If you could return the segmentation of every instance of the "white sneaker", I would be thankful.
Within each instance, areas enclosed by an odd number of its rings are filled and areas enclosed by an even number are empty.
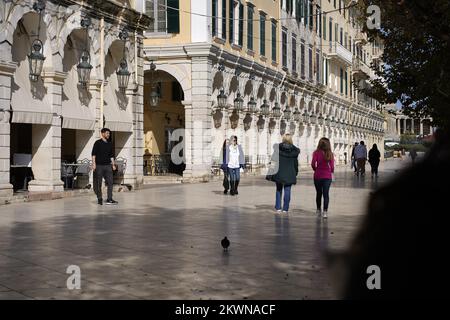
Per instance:
[[[320,218],[322,213],[321,210],[316,210],[316,213],[319,218]]]
[[[325,219],[327,219],[328,218],[327,211],[325,211],[322,213],[322,217]]]
[[[281,213],[283,211],[281,209],[277,209],[276,211],[277,213]]]
[[[282,213],[288,213],[288,211],[284,211],[283,209]]]

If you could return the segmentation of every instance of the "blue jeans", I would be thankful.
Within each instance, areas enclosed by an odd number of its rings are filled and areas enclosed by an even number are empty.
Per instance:
[[[281,210],[281,199],[284,188],[284,195],[283,208],[284,212],[289,210],[289,206],[291,195],[291,186],[293,185],[284,185],[280,183],[276,183],[276,200],[275,209],[277,210]]]
[[[230,183],[231,182],[239,181],[240,179],[240,168],[228,168],[229,175],[230,179]]]
[[[317,209],[321,211],[321,205],[322,195],[324,199],[324,211],[328,211],[329,199],[329,192],[332,181],[332,179],[315,179],[314,182],[316,190],[316,201]]]

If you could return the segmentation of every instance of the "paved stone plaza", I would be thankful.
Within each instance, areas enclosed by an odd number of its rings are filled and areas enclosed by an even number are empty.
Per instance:
[[[310,171],[300,173],[299,184],[294,188],[290,214],[279,215],[273,212],[274,185],[262,177],[242,178],[239,197],[223,196],[221,182],[198,184],[157,185],[135,192],[114,194],[119,206],[98,206],[94,195],[67,199],[0,206],[0,299],[330,299],[334,297],[323,256],[324,249],[344,249],[357,227],[365,208],[367,198],[372,189],[393,176],[398,169],[410,161],[390,160],[382,164],[379,182],[373,182],[369,175],[362,179],[357,179],[349,168],[340,168],[336,174],[336,182],[332,185],[329,220],[323,223],[315,215],[315,194]],[[66,285],[68,265],[78,265],[81,270],[81,290],[69,290]],[[232,242],[228,253],[223,252],[219,241],[226,235]]]

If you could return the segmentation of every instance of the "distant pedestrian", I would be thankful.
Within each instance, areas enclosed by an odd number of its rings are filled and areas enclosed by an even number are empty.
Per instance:
[[[298,157],[300,153],[300,149],[293,145],[292,135],[287,133],[283,135],[282,142],[278,146],[278,150],[275,150],[272,157],[277,163],[277,171],[273,176],[273,180],[276,184],[276,191],[275,210],[278,212],[288,213],[291,197],[291,187],[296,184],[298,172]],[[283,192],[284,190],[283,207],[281,202],[282,200]]]
[[[373,179],[374,175],[376,178],[378,175],[378,169],[380,161],[381,155],[377,147],[377,144],[373,144],[373,146],[371,150],[369,152],[369,162],[371,166],[371,173]]]
[[[361,141],[359,145],[355,147],[355,156],[357,167],[357,174],[363,176],[365,175],[365,167],[367,159],[367,149],[364,142],[365,141]]]
[[[113,169],[115,172],[116,168],[112,143],[109,140],[111,132],[108,128],[103,128],[101,131],[101,139],[97,140],[94,144],[91,155],[92,155],[92,166],[94,177],[94,192],[96,193],[99,205],[103,205],[102,190],[102,180],[105,179],[105,183],[107,187],[107,199],[106,204],[111,205],[115,205],[119,203],[112,198],[113,186]]]
[[[356,175],[357,171],[357,166],[355,156],[355,149],[358,145],[358,141],[357,143],[356,141],[352,149],[351,158],[351,168],[353,168]]]
[[[230,188],[230,194],[234,196],[234,195],[238,195],[238,188],[240,180],[240,169],[245,167],[245,158],[244,153],[242,147],[238,143],[237,136],[232,136],[230,139],[230,143],[226,150],[226,162],[229,174]]]
[[[228,167],[226,161],[227,148],[229,147],[229,139],[225,139],[222,148],[221,155],[222,161],[221,168],[224,174],[223,184],[224,190],[224,194],[227,194],[229,189],[230,189],[229,174]]]
[[[416,152],[415,148],[412,148],[409,153],[410,158],[411,157],[413,165],[415,162],[416,157],[417,159],[417,150]]]
[[[325,220],[328,216],[329,198],[329,192],[333,178],[334,168],[334,156],[331,150],[330,140],[324,137],[320,139],[316,150],[313,154],[311,165],[314,172],[314,183],[316,190],[316,205],[318,217],[322,216]],[[322,212],[322,196],[324,201]]]

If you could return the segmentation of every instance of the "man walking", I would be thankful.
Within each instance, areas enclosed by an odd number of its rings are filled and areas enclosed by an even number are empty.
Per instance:
[[[354,170],[355,174],[357,174],[357,165],[355,155],[355,149],[358,145],[358,141],[357,143],[356,141],[352,149],[351,158],[351,166]]]
[[[102,192],[102,180],[104,177],[107,188],[107,198],[106,205],[115,205],[119,203],[112,199],[113,181],[113,170],[116,170],[116,166],[114,158],[113,148],[111,143],[109,140],[111,131],[107,128],[103,128],[101,131],[101,138],[95,142],[92,151],[92,164],[94,173],[94,191],[97,196],[99,205],[103,205]]]
[[[357,174],[363,176],[364,176],[365,172],[365,166],[367,158],[367,149],[365,145],[364,141],[361,141],[359,145],[355,147],[355,157],[357,165]]]
[[[413,165],[415,162],[416,157],[417,159],[417,150],[416,152],[415,148],[412,148],[409,153],[409,155],[411,158]]]

